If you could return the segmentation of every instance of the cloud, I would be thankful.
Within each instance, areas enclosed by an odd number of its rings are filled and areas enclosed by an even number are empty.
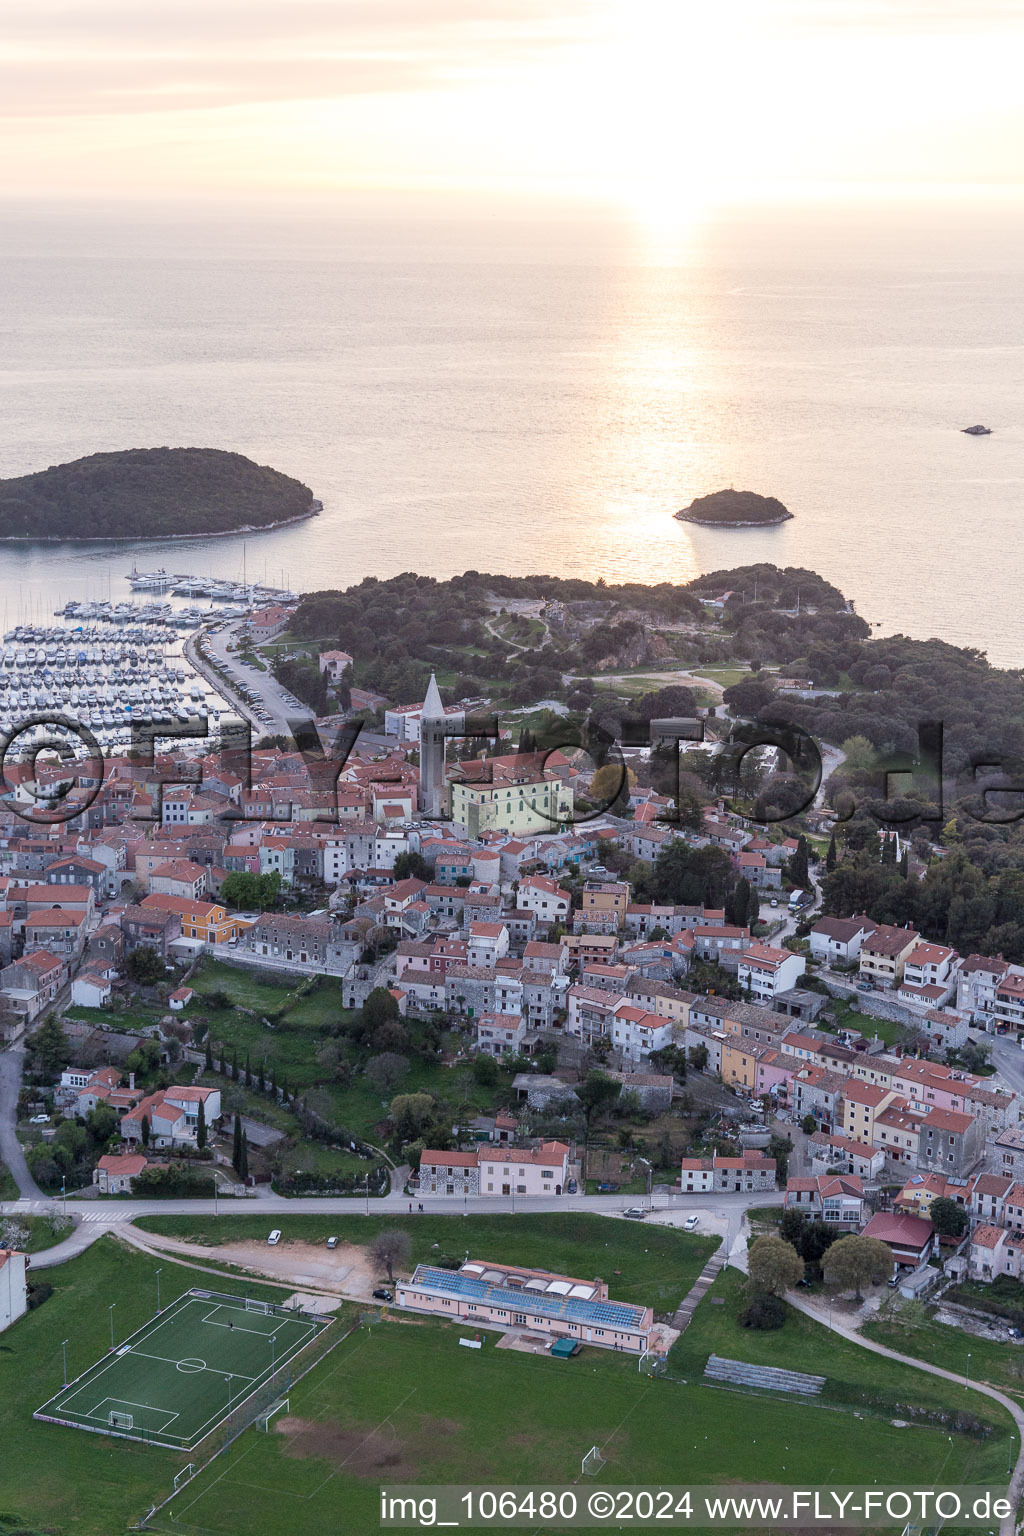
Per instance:
[[[344,95],[434,89],[496,69],[508,69],[593,40],[600,27],[600,0],[423,0],[212,0],[208,3],[124,0],[37,0],[6,16],[0,58],[0,115],[8,117],[54,117],[192,109]]]

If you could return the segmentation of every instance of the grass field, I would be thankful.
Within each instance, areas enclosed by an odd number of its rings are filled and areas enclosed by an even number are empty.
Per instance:
[[[953,1385],[878,1359],[793,1313],[780,1334],[754,1334],[738,1326],[736,1277],[722,1277],[700,1305],[686,1336],[686,1382],[641,1378],[635,1359],[588,1349],[568,1362],[494,1349],[494,1334],[479,1353],[458,1347],[457,1338],[469,1331],[420,1319],[377,1324],[349,1336],[290,1391],[289,1421],[269,1433],[249,1429],[149,1527],[183,1536],[367,1536],[379,1528],[377,1490],[381,1482],[572,1481],[583,1453],[596,1441],[607,1457],[606,1482],[726,1482],[741,1477],[812,1486],[834,1480],[916,1486],[963,1482],[1005,1484],[1010,1426],[996,1406]],[[156,1304],[153,1260],[104,1237],[83,1256],[47,1273],[55,1294],[4,1334],[0,1349],[0,1445],[3,1446],[3,1529],[115,1536],[170,1491],[173,1476],[188,1457],[130,1440],[83,1433],[33,1419],[32,1412],[61,1386],[61,1340],[68,1339],[68,1364],[73,1377],[105,1355],[109,1343],[108,1307],[112,1299],[125,1336],[151,1319]],[[711,1348],[747,1360],[768,1360],[829,1376],[825,1401],[812,1405],[717,1389],[703,1383],[701,1373]],[[986,1440],[930,1424],[895,1431],[892,1398],[946,1412],[966,1408],[994,1430]],[[565,1231],[552,1237],[549,1264],[589,1274],[595,1249],[591,1235],[572,1246]],[[175,1264],[162,1267],[163,1301],[168,1305],[186,1290],[216,1281]],[[651,1280],[653,1229],[621,1236],[636,1241]],[[535,1259],[538,1240],[528,1217],[521,1244]],[[283,1292],[245,1282],[252,1295],[279,1302]],[[620,1248],[604,1251],[618,1265]]]
[[[248,1536],[255,1505],[267,1536],[335,1536],[339,1530],[362,1534],[378,1529],[381,1483],[560,1484],[578,1479],[581,1456],[596,1442],[607,1461],[599,1481],[612,1484],[713,1483],[742,1479],[805,1486],[866,1482],[918,1487],[965,1482],[1005,1483],[1007,1438],[1001,1432],[989,1438],[949,1433],[947,1424],[894,1431],[888,1416],[854,1416],[853,1408],[779,1400],[711,1387],[696,1373],[685,1382],[650,1379],[638,1372],[636,1360],[589,1349],[568,1362],[498,1350],[489,1334],[480,1353],[459,1348],[460,1327],[420,1321],[410,1325],[389,1322],[354,1334],[291,1392],[289,1414],[269,1433],[249,1429],[213,1466],[182,1491],[151,1529],[191,1536]],[[830,1342],[818,1328],[814,1354],[821,1369],[830,1370]],[[843,1369],[872,1368],[872,1359],[853,1345]],[[788,1343],[775,1336],[775,1355],[789,1365]],[[947,1405],[959,1398],[955,1388],[947,1389]]]
[[[356,1136],[375,1144],[375,1127],[385,1114],[388,1095],[381,1095],[357,1070],[350,1085],[331,1082],[315,1060],[336,1021],[350,1015],[342,1006],[341,984],[325,977],[314,991],[296,998],[295,989],[266,980],[222,962],[205,960],[193,983],[198,995],[184,1015],[186,1022],[198,1015],[209,1020],[210,1038],[217,1048],[223,1042],[229,1063],[236,1049],[242,1066],[248,1053],[254,1073],[262,1060],[268,1072],[276,1068],[278,1079],[300,1093],[315,1088],[325,1101],[335,1122]],[[505,1102],[510,1075],[502,1073],[499,1088],[484,1088],[476,1082],[469,1067],[445,1068],[439,1061],[414,1058],[396,1093],[425,1092],[444,1098],[471,1116]],[[232,1007],[215,1008],[206,1001],[207,995],[222,991],[232,998]],[[282,1012],[271,1027],[262,1021]],[[353,1053],[353,1067],[359,1067],[358,1059]]]
[[[173,1449],[190,1450],[239,1404],[266,1383],[329,1324],[286,1313],[280,1305],[257,1301],[252,1311],[241,1296],[203,1291],[184,1294],[37,1410],[39,1417],[92,1431],[109,1425],[112,1433]]]
[[[34,1411],[62,1386],[62,1340],[66,1340],[69,1380],[100,1359],[109,1347],[109,1304],[116,1300],[117,1339],[142,1326],[156,1310],[155,1262],[106,1236],[75,1260],[45,1271],[45,1280],[55,1288],[52,1296],[0,1336],[0,1444],[2,1448],[2,1532],[12,1528],[84,1536],[114,1536],[165,1494],[184,1458],[173,1452],[101,1434],[80,1433],[32,1419]],[[185,1290],[211,1283],[211,1277],[176,1265],[163,1265],[161,1279],[162,1302],[168,1307]],[[254,1297],[280,1302],[285,1292],[245,1280],[244,1288]]]
[[[718,1238],[686,1234],[677,1229],[586,1214],[555,1213],[528,1215],[433,1216],[276,1216],[274,1222],[282,1232],[282,1243],[301,1241],[322,1244],[335,1233],[345,1242],[367,1244],[382,1230],[400,1229],[410,1234],[410,1266],[436,1259],[439,1251],[462,1259],[464,1252],[493,1261],[539,1267],[581,1278],[600,1276],[607,1281],[612,1299],[650,1304],[657,1312],[674,1310],[718,1245]],[[247,1215],[215,1218],[198,1216],[152,1216],[138,1220],[139,1228],[184,1240],[214,1245],[235,1240],[265,1239],[271,1224],[266,1216]]]

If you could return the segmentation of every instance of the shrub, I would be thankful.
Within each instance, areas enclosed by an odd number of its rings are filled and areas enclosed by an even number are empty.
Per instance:
[[[762,1294],[755,1297],[739,1317],[742,1326],[760,1331],[770,1331],[779,1329],[784,1325],[786,1318],[786,1306],[780,1297],[770,1294]]]

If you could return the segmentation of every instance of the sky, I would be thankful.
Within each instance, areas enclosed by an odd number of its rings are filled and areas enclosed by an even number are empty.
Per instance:
[[[807,197],[950,195],[966,188],[1015,199],[1023,182],[1024,96],[1019,85],[1024,0],[538,0],[9,0],[0,41],[0,196],[13,199],[200,197],[211,200],[389,193],[608,203],[669,227],[716,203]]]

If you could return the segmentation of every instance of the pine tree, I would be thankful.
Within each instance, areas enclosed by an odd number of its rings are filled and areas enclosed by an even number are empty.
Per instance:
[[[237,1173],[240,1173],[240,1169],[242,1153],[242,1128],[240,1116],[236,1113],[234,1118],[233,1137],[232,1165]]]
[[[833,831],[831,835],[826,855],[825,863],[827,872],[831,872],[836,867],[837,861],[837,849],[835,832]]]
[[[203,1150],[207,1144],[207,1130],[204,1101],[201,1097],[198,1102],[198,1106],[196,1136],[196,1142],[197,1150]]]
[[[805,837],[802,834],[798,840],[797,848],[792,856],[789,866],[789,873],[793,886],[798,889],[805,889],[809,883],[809,848]]]

